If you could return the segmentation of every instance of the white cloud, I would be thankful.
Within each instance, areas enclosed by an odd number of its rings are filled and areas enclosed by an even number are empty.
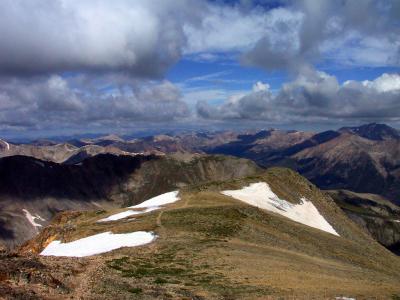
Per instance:
[[[253,92],[265,91],[269,90],[270,87],[269,84],[260,82],[259,80],[258,82],[256,82],[253,86]]]
[[[368,81],[368,80],[362,82],[363,85],[368,88],[373,88],[375,89],[379,92],[399,92],[400,94],[400,75],[396,74],[388,74],[384,73],[383,75],[372,81]]]
[[[271,94],[268,90],[256,89],[246,94],[228,98],[225,102],[219,105],[211,105],[205,102],[199,102],[197,106],[197,114],[204,119],[225,120],[261,120],[277,124],[292,124],[298,122],[304,123],[309,122],[319,122],[319,123],[348,120],[361,121],[400,121],[400,74],[384,74],[372,81],[350,81],[340,84],[335,77],[323,72],[316,71],[312,69],[305,69],[296,79],[283,85],[276,95]]]
[[[150,123],[179,120],[188,117],[190,113],[187,105],[183,102],[180,90],[169,81],[151,82],[129,82],[120,80],[120,85],[113,86],[111,92],[100,91],[102,86],[98,82],[92,83],[87,77],[73,78],[68,80],[57,75],[54,75],[48,78],[26,79],[0,79],[1,98],[6,100],[0,111],[0,127],[50,128],[55,124],[61,124],[65,127],[85,126],[87,128],[91,126],[99,126],[109,124],[118,125],[127,125],[145,121]]]
[[[398,26],[398,19],[391,13],[396,4],[394,0],[384,2],[363,0],[359,1],[335,1],[323,0],[317,1],[305,0],[293,2],[292,6],[288,6],[266,12],[264,16],[270,20],[264,28],[264,33],[251,49],[246,51],[243,57],[243,63],[268,69],[296,69],[306,64],[314,64],[321,61],[327,61],[337,65],[360,66],[400,66],[400,30]]]
[[[253,10],[249,12],[243,12],[237,7],[217,5],[209,5],[207,11],[202,19],[200,24],[189,24],[185,26],[184,30],[188,38],[188,43],[185,49],[185,53],[208,52],[218,52],[241,51],[250,48],[264,33],[265,27],[268,21],[263,10]]]

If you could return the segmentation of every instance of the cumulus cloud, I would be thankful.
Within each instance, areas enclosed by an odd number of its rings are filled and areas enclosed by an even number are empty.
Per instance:
[[[210,105],[205,102],[199,102],[197,106],[197,114],[204,119],[225,120],[260,120],[278,124],[288,124],[298,122],[327,122],[348,120],[357,121],[400,121],[400,74],[384,74],[374,80],[361,82],[352,80],[340,84],[335,77],[326,73],[310,69],[304,72],[291,82],[284,84],[277,94],[272,94],[268,89],[262,90],[256,89],[244,96],[232,97],[220,106]]]
[[[132,82],[128,79],[116,79],[120,86],[103,86],[96,81],[94,86],[88,87],[92,79],[84,77],[77,79],[67,80],[57,75],[53,75],[49,78],[25,79],[1,79],[0,84],[0,128],[49,128],[53,126],[72,127],[78,127],[103,126],[107,124],[129,126],[145,121],[151,123],[184,119],[190,114],[186,104],[182,100],[180,90],[169,81],[153,82]]]
[[[87,129],[91,126],[120,126],[144,122],[153,123],[185,119],[190,113],[187,106],[183,101],[180,90],[170,82],[163,79],[167,69],[180,59],[187,38],[184,31],[185,24],[196,24],[206,4],[193,0],[138,0],[134,1],[124,0],[109,1],[105,0],[40,0],[36,1],[12,0],[0,1],[0,128],[25,128],[79,127]]]
[[[223,59],[220,57],[236,58],[228,54],[234,52],[243,55],[241,60],[243,64],[272,69],[292,68],[305,63],[313,63],[317,58],[350,64],[373,65],[400,65],[400,30],[398,26],[397,0],[373,1],[367,0],[353,1],[349,0],[343,1],[320,0],[284,1],[282,5],[272,9],[259,5],[249,5],[250,1],[242,1],[232,5],[217,1],[207,2],[192,0],[112,0],[41,0],[35,1],[5,0],[0,2],[0,74],[23,74],[52,73],[68,71],[123,71],[139,77],[159,77],[183,55],[193,59],[208,60]]]
[[[207,119],[219,120],[240,119],[244,120],[245,119],[255,120],[260,119],[266,119],[270,120],[274,116],[270,114],[269,108],[273,100],[273,96],[269,90],[269,85],[259,82],[254,85],[252,92],[246,95],[236,95],[230,96],[226,102],[221,105],[212,106],[204,101],[199,101],[196,108],[198,116]]]
[[[4,74],[24,74],[51,73],[63,71],[124,71],[136,76],[148,77],[161,75],[180,58],[186,38],[183,31],[184,24],[196,21],[199,2],[192,0],[179,1],[167,0],[137,0],[133,1],[125,0],[110,1],[106,0],[41,0],[35,1],[13,0],[0,1],[0,72]]]
[[[208,52],[218,52],[241,51],[248,49],[254,45],[265,32],[266,25],[270,22],[266,16],[264,10],[256,8],[248,11],[242,11],[240,6],[218,5],[208,5],[199,23],[186,24],[184,31],[187,37],[187,45],[185,49],[186,54],[195,53],[200,53],[199,56],[208,58],[214,56]]]
[[[363,0],[359,1],[336,1],[324,0],[318,1],[305,0],[301,1],[295,1],[293,5],[275,9],[267,12],[269,22],[264,28],[264,34],[250,50],[245,51],[242,60],[244,64],[261,67],[269,70],[280,69],[295,69],[306,64],[314,64],[318,62],[333,62],[340,65],[382,66],[398,66],[400,62],[400,30],[398,26],[398,19],[393,12],[398,5],[396,0],[378,1]]]
[[[240,1],[236,2],[183,0],[39,0],[35,1],[3,0],[0,5],[0,128],[44,128],[61,124],[65,126],[104,126],[108,124],[128,124],[132,122],[157,122],[185,120],[192,115],[188,106],[194,106],[194,97],[207,98],[204,91],[192,90],[190,95],[182,95],[177,87],[165,79],[166,71],[183,57],[203,62],[214,63],[239,59],[242,64],[259,67],[269,70],[283,69],[296,70],[296,79],[283,85],[278,93],[272,93],[268,84],[257,82],[249,94],[231,95],[222,105],[211,105],[207,102],[197,102],[197,114],[203,119],[226,120],[268,120],[272,122],[309,121],[335,119],[397,119],[399,92],[399,74],[385,74],[372,81],[349,81],[341,84],[332,75],[315,71],[311,66],[319,62],[330,62],[335,65],[400,66],[400,48],[399,5],[397,0],[374,1],[370,0],[345,1],[318,0],[284,1],[272,8],[265,6],[266,1]],[[185,83],[214,82],[223,72],[194,77]],[[226,92],[218,90],[207,92],[220,95]]]
[[[384,74],[373,81],[371,81],[367,80],[362,82],[362,85],[368,88],[372,88],[378,91],[379,92],[400,92],[400,76],[397,74],[388,74],[384,73]],[[349,85],[352,84],[352,81],[347,81],[346,80],[345,85]]]
[[[284,8],[280,8],[269,11],[266,17],[268,22],[264,28],[263,34],[253,47],[245,52],[241,59],[242,63],[246,65],[251,65],[265,68],[270,70],[291,68],[294,65],[298,64],[304,60],[303,54],[301,48],[300,32],[301,26],[305,17],[304,14],[298,11],[294,11]]]

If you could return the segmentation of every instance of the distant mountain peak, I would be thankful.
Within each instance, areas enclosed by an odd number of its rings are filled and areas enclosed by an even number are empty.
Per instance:
[[[99,140],[104,140],[115,141],[120,142],[125,140],[116,134],[107,134],[109,135],[99,137],[99,138],[96,139]]]
[[[356,127],[344,127],[339,130],[339,132],[345,132],[355,134],[362,137],[372,140],[383,140],[388,138],[395,139],[400,139],[400,134],[398,130],[389,126],[385,124],[374,123],[370,123]]]
[[[53,146],[57,144],[57,142],[46,139],[38,139],[36,140],[35,140],[30,143],[31,145],[40,146]]]

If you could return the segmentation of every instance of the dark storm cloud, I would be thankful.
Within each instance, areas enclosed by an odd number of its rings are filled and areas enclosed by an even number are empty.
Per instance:
[[[125,71],[135,76],[148,77],[161,75],[180,58],[185,39],[183,28],[183,24],[195,22],[201,3],[197,1],[147,0],[130,1],[126,0],[111,1],[105,0],[39,0],[35,1],[15,0],[2,0],[0,4],[0,72],[4,74],[21,75],[67,71]]]
[[[182,101],[179,89],[168,81],[162,79],[167,69],[180,59],[186,40],[183,28],[186,24],[195,25],[204,8],[204,3],[193,0],[137,0],[133,1],[125,0],[39,0],[35,1],[15,0],[5,0],[0,3],[0,128],[52,128],[79,127],[87,129],[91,126],[123,126],[140,122],[153,123],[185,119],[190,113],[186,104]]]
[[[398,24],[398,0],[375,1],[365,0],[326,0],[278,1],[279,5],[268,6],[261,1],[244,1],[245,5],[229,5],[222,1],[211,2],[191,0],[111,0],[39,0],[35,1],[17,0],[2,0],[0,4],[0,73],[18,75],[53,73],[68,71],[122,71],[138,77],[159,77],[181,57],[182,53],[203,55],[215,52],[237,52],[243,54],[242,63],[269,69],[292,68],[305,63],[312,63],[326,56],[338,58],[346,65],[352,62],[369,65],[399,65],[400,31]],[[385,52],[377,57],[376,51]]]

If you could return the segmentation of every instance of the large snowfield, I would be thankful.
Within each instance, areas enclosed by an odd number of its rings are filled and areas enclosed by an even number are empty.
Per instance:
[[[136,232],[121,234],[115,234],[108,232],[98,234],[67,243],[62,243],[59,241],[53,241],[39,254],[45,256],[54,256],[77,257],[84,257],[104,253],[123,247],[131,247],[143,245],[150,243],[156,238],[155,234],[151,232],[138,231]]]
[[[173,203],[181,199],[178,197],[179,191],[172,191],[159,195],[134,206],[128,207],[129,208],[144,209],[142,210],[129,210],[109,216],[98,221],[99,222],[106,222],[119,220],[133,215],[138,215],[152,211],[160,209],[164,205]]]
[[[300,204],[293,204],[285,200],[280,199],[275,193],[274,194],[266,182],[251,183],[250,185],[238,190],[226,190],[221,192],[222,194],[227,195],[251,205],[279,214],[302,224],[322,230],[338,236],[338,234],[319,212],[312,202],[302,197]]]

